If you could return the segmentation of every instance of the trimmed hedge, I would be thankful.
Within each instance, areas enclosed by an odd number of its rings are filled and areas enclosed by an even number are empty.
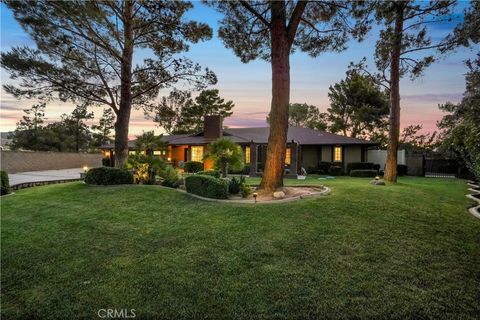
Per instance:
[[[375,177],[377,174],[378,173],[377,170],[351,170],[350,172],[350,176],[353,177]]]
[[[184,163],[184,168],[185,172],[190,173],[196,173],[200,171],[203,171],[204,167],[203,163],[202,162],[194,161],[188,161]]]
[[[99,167],[97,168],[93,168],[88,171],[85,178],[85,183],[92,185],[106,185],[129,184],[133,184],[133,174],[125,169],[121,169],[110,167]]]
[[[212,176],[218,178],[220,178],[220,171],[218,170],[209,170],[207,171],[200,171],[195,174],[198,174]]]
[[[219,199],[224,199],[228,198],[228,190],[229,184],[228,180],[220,179],[216,178],[212,176],[204,175],[200,175],[193,175],[185,177],[185,183],[186,191],[190,193],[198,195],[203,197]]]
[[[348,163],[346,169],[348,175],[353,170],[374,170],[374,163],[366,162],[350,162],[352,163]]]
[[[10,190],[9,179],[8,175],[4,170],[0,171],[1,188],[1,192],[0,194],[3,195],[10,193]]]
[[[328,171],[328,174],[332,176],[339,176],[343,174],[343,170],[342,167],[338,166],[331,166]]]
[[[318,163],[318,173],[321,174],[328,174],[329,172],[329,170],[332,165],[332,163],[330,162],[325,162],[323,161]]]
[[[407,167],[406,165],[402,165],[398,164],[397,167],[397,174],[398,176],[402,176],[407,175]]]

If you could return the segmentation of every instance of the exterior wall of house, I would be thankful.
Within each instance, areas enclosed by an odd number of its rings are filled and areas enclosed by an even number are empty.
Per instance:
[[[318,146],[302,146],[303,158],[302,165],[304,168],[315,167],[318,165],[319,159],[319,152],[318,148],[321,148]]]
[[[179,162],[184,161],[184,155],[185,149],[188,149],[188,146],[173,146],[171,149],[170,153],[171,155],[170,156],[174,165],[174,166],[178,166]]]
[[[353,162],[361,162],[362,158],[361,154],[362,150],[361,146],[344,146],[344,162],[345,170],[347,165],[347,164]]]
[[[322,146],[321,155],[321,161],[324,162],[331,162],[332,160],[332,147],[330,146]]]

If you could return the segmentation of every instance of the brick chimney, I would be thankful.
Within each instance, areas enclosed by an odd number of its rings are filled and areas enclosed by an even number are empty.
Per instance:
[[[214,140],[222,137],[223,135],[223,120],[221,116],[219,115],[213,115],[209,116],[205,116],[204,119],[204,138],[206,139],[210,139]]]

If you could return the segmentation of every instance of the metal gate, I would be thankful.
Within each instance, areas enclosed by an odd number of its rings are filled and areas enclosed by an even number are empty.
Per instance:
[[[425,177],[433,177],[452,178],[456,178],[458,171],[458,164],[456,160],[448,159],[425,159],[425,163],[424,167]]]

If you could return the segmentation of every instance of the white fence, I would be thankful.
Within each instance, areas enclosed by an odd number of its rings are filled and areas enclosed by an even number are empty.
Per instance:
[[[387,157],[387,151],[385,150],[368,150],[367,155],[367,161],[376,164],[380,164],[382,170],[384,169]],[[398,150],[397,155],[397,164],[404,165],[406,165],[406,155],[405,150]]]

